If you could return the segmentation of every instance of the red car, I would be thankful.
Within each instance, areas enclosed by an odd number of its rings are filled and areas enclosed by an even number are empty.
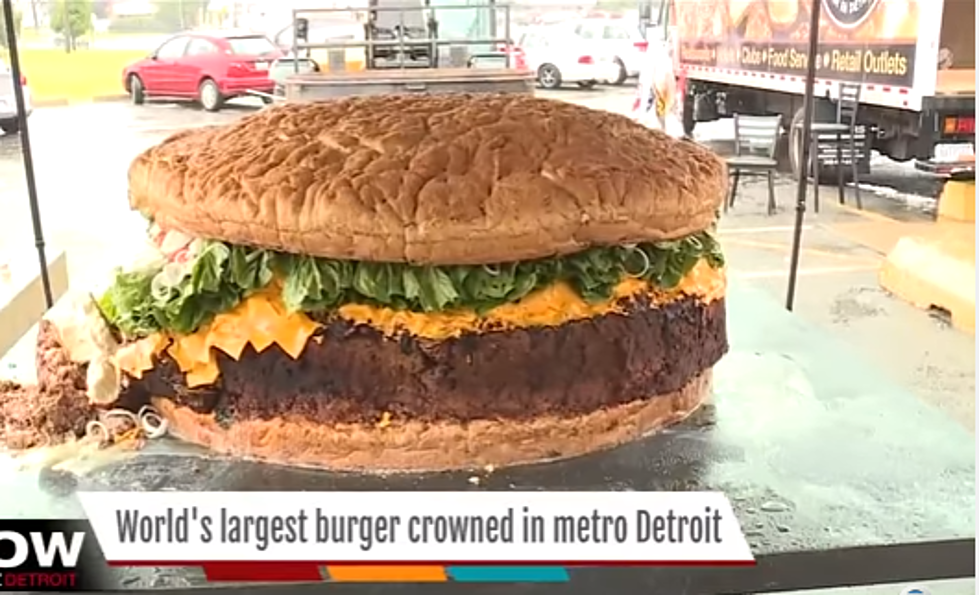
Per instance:
[[[226,100],[254,91],[271,94],[276,84],[269,77],[269,68],[272,62],[284,55],[265,35],[227,33],[185,33],[170,38],[149,56],[127,67],[123,72],[123,85],[135,104],[142,104],[147,99],[157,98],[198,100],[207,111],[218,111]]]

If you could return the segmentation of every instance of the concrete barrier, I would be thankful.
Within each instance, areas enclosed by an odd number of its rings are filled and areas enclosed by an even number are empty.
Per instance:
[[[975,224],[937,223],[930,232],[901,238],[887,256],[879,274],[880,285],[886,290],[917,307],[925,309],[937,309],[948,313],[955,328],[975,334]]]
[[[40,321],[47,311],[41,275],[36,263],[24,258],[6,265],[10,275],[0,276],[0,359],[8,352]],[[68,290],[68,271],[66,254],[60,251],[47,264],[53,300],[59,300]]]
[[[938,203],[938,216],[940,220],[975,223],[976,188],[974,181],[950,181],[946,183]]]
[[[975,181],[948,181],[938,202],[938,223],[916,228],[914,232],[900,238],[889,252],[880,272],[880,282],[883,288],[919,308],[940,310],[949,314],[954,327],[975,334]]]

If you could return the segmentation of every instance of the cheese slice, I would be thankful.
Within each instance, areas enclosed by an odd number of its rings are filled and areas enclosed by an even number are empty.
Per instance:
[[[302,313],[288,313],[278,297],[272,292],[265,292],[250,297],[233,310],[215,317],[213,321],[192,334],[179,336],[159,333],[135,342],[119,350],[116,355],[116,362],[122,370],[137,378],[153,368],[157,357],[165,351],[176,363],[191,388],[215,383],[220,374],[215,349],[222,351],[235,360],[239,360],[246,345],[250,344],[259,353],[275,343],[292,357],[297,359],[318,325]]]
[[[655,304],[664,305],[689,295],[707,303],[722,298],[726,288],[725,273],[701,261],[674,289],[663,290],[637,279],[626,279],[616,287],[610,300],[598,304],[586,302],[567,284],[561,283],[536,291],[518,302],[499,306],[481,316],[471,311],[421,313],[349,303],[337,309],[337,318],[374,327],[389,337],[407,333],[420,338],[443,340],[471,332],[481,333],[520,328],[559,326],[571,322],[622,311],[628,304],[627,298],[645,295]],[[190,388],[215,383],[219,375],[215,348],[237,361],[248,344],[259,353],[275,344],[294,359],[298,358],[319,325],[304,314],[287,312],[275,287],[248,298],[232,310],[215,317],[213,321],[193,334],[180,336],[157,334],[128,345],[117,352],[116,361],[120,368],[136,378],[151,370],[158,356],[164,351],[175,361]]]
[[[152,370],[154,366],[154,357],[160,354],[169,344],[168,338],[162,334],[155,334],[120,348],[114,355],[115,361],[120,368],[137,379],[142,378],[143,373]]]

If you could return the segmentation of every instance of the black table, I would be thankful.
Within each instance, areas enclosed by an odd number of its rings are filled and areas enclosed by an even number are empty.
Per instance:
[[[622,448],[569,461],[495,472],[472,486],[469,473],[382,477],[365,477],[206,458],[193,449],[166,442],[157,443],[134,458],[96,469],[78,478],[78,489],[181,490],[722,490],[729,495],[759,563],[754,568],[650,568],[572,569],[570,583],[513,585],[457,583],[418,585],[329,585],[340,592],[578,593],[587,595],[612,589],[625,593],[649,592],[694,594],[755,593],[849,585],[923,581],[974,576],[975,442],[966,430],[869,369],[849,349],[785,311],[765,293],[733,282],[729,294],[729,323],[732,351],[716,369],[716,401],[679,427]],[[79,513],[73,495],[40,483],[35,473],[9,473],[0,468],[0,515],[63,517]],[[199,569],[124,569],[121,579],[127,588],[206,588]],[[233,587],[238,592],[319,592],[324,584]]]

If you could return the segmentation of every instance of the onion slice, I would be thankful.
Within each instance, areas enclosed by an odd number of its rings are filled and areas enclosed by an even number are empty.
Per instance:
[[[160,438],[166,435],[168,431],[168,423],[156,410],[149,406],[143,406],[137,415],[141,427],[146,434],[148,439],[155,439]]]
[[[138,417],[129,410],[118,408],[107,411],[103,414],[103,418],[107,419],[111,418],[116,417],[126,418],[130,420],[136,425],[138,425]]]
[[[96,420],[92,420],[86,425],[85,432],[86,437],[96,439],[100,445],[105,445],[111,441],[111,436],[109,431],[105,424]]]
[[[637,247],[630,247],[630,255],[637,253],[640,255],[644,263],[641,271],[634,273],[627,270],[625,271],[628,276],[634,278],[641,278],[651,269],[651,263],[649,257],[645,252]]]

